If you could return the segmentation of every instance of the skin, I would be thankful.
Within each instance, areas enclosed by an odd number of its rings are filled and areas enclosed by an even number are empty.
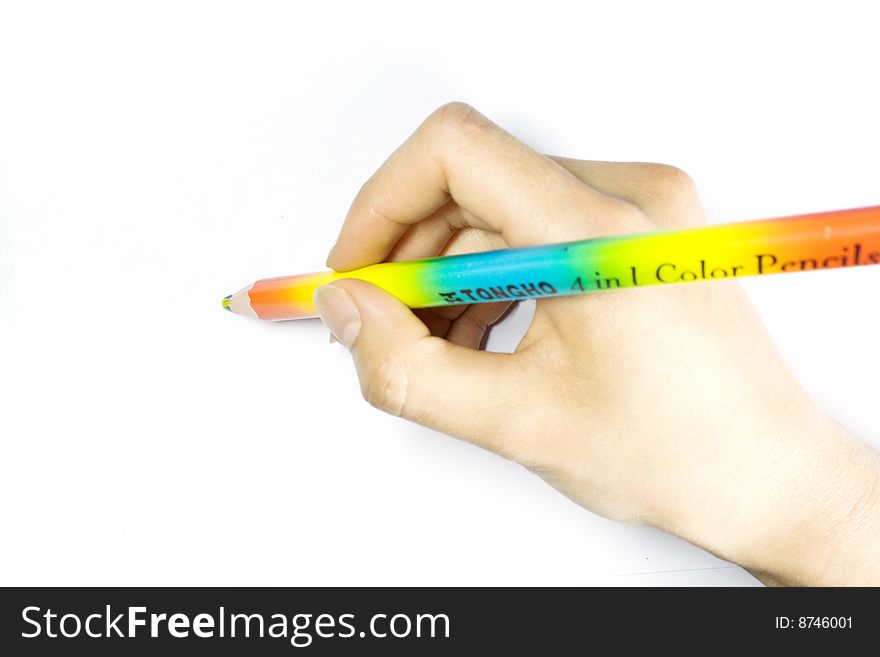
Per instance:
[[[533,322],[514,354],[480,351],[487,331],[507,311],[505,303],[412,311],[381,289],[359,280],[341,280],[316,290],[316,305],[330,332],[352,352],[364,397],[377,408],[464,439],[524,465],[583,507],[609,518],[659,527],[740,565],[768,584],[847,585],[880,584],[880,457],[815,406],[788,369],[737,282],[628,289],[593,295],[538,300]],[[327,262],[339,272],[378,262],[547,243],[702,224],[705,218],[694,183],[681,169],[661,164],[582,161],[544,156],[527,147],[467,105],[455,102],[437,109],[364,185],[355,199]]]

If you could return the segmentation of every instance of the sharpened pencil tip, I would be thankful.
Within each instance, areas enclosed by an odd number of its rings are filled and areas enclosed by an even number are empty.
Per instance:
[[[222,303],[223,307],[234,314],[255,318],[259,317],[250,304],[249,292],[252,285],[224,298]]]

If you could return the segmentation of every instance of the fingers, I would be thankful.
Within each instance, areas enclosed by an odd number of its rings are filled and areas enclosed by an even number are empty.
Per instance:
[[[511,247],[586,238],[593,235],[617,232],[625,217],[636,223],[638,214],[630,205],[583,184],[562,166],[534,151],[502,130],[469,106],[453,102],[441,108],[429,117],[365,184],[355,198],[336,243],[328,258],[328,265],[337,270],[347,270],[384,260],[409,226],[425,219],[454,199],[465,225],[500,233]]]
[[[509,246],[502,236],[496,233],[468,227],[459,230],[455,223],[461,214],[453,204],[448,204],[425,220],[410,227],[398,241],[385,260],[392,261],[409,260],[444,255],[453,255],[508,248]]]
[[[625,200],[642,209],[661,228],[685,227],[705,223],[705,218],[695,184],[688,174],[676,167],[658,163],[589,161],[558,157],[551,157],[586,184],[606,194]]]
[[[506,248],[507,244],[499,234],[471,228],[450,232],[449,223],[456,214],[455,206],[448,204],[428,219],[411,227],[390,254],[388,260],[401,260],[438,255],[453,255]],[[429,329],[432,336],[445,338],[455,344],[474,349],[480,348],[488,329],[504,315],[511,304],[507,301],[498,303],[446,306],[419,310],[415,313]]]
[[[480,348],[490,328],[504,316],[512,304],[508,302],[473,304],[462,306],[440,307],[433,309],[450,320],[442,337],[455,344],[474,349]],[[499,234],[471,228],[466,228],[455,233],[443,250],[442,255],[454,255],[507,248],[507,244]]]
[[[501,302],[496,303],[477,304],[470,305],[460,316],[451,322],[449,329],[445,336],[448,341],[466,348],[479,349],[483,347],[490,328],[502,319],[510,309],[512,304]]]
[[[409,260],[436,256],[442,252],[456,236],[459,226],[463,225],[460,215],[460,210],[454,202],[449,202],[424,220],[409,227],[399,239],[385,260],[392,261]]]
[[[513,304],[504,302],[487,303],[419,309],[412,311],[425,324],[432,336],[443,338],[455,344],[472,349],[481,349],[491,327],[504,317]]]
[[[494,436],[498,435],[497,413],[485,407],[484,398],[499,406],[499,413],[510,400],[505,398],[503,382],[511,376],[513,364],[509,355],[473,351],[431,336],[423,323],[399,300],[379,288],[360,280],[346,279],[319,288],[314,299],[322,319],[331,331],[353,354],[363,395],[371,404],[393,415],[398,415],[444,432],[467,437],[495,450]],[[481,399],[482,413],[471,413],[476,399]],[[486,394],[486,381],[495,382],[491,395]]]

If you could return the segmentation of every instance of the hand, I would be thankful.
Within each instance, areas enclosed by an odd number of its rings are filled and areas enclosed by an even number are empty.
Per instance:
[[[607,517],[661,527],[747,568],[768,581],[818,583],[880,583],[880,466],[877,455],[820,412],[789,372],[743,292],[734,281],[619,290],[582,296],[538,300],[532,324],[513,355],[479,351],[487,329],[507,311],[504,303],[410,311],[394,297],[365,282],[348,279],[318,289],[315,302],[328,328],[352,351],[365,398],[380,409],[462,438],[524,465],[581,505]],[[657,164],[593,162],[545,157],[528,148],[468,106],[456,103],[439,108],[358,192],[327,263],[341,272],[377,262],[582,239],[599,236],[702,224],[705,219],[693,182],[679,169]]]

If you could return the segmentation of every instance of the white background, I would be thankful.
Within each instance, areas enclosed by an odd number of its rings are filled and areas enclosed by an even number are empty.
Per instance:
[[[333,584],[757,584],[747,573],[659,531],[613,523],[582,510],[519,466],[447,437],[381,414],[361,400],[349,357],[316,321],[270,325],[228,315],[219,306],[220,298],[259,277],[320,269],[352,196],[376,167],[438,104],[465,99],[538,150],[587,159],[642,160],[676,163],[696,178],[712,221],[731,221],[880,203],[878,43],[873,3],[745,2],[491,2],[1,2],[0,10],[0,584],[328,585]],[[745,284],[789,362],[821,404],[865,439],[880,444],[877,385],[880,267],[752,280]],[[529,313],[522,308],[490,345],[510,350]]]

